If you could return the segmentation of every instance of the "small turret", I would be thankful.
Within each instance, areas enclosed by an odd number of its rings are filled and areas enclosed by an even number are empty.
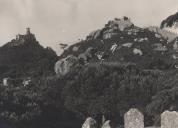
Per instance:
[[[26,28],[26,35],[30,35],[31,34],[30,29],[31,28]]]

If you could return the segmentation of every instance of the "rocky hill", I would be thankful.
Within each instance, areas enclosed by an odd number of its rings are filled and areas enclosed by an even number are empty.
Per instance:
[[[75,64],[77,59],[78,63],[86,64],[96,62],[101,62],[99,63],[108,62],[131,63],[135,64],[139,67],[146,69],[159,69],[163,70],[170,69],[176,69],[178,65],[178,47],[177,35],[171,33],[161,29],[155,27],[143,28],[138,27],[133,24],[129,18],[125,17],[120,19],[116,18],[108,22],[102,29],[94,31],[87,36],[85,40],[77,43],[71,46],[67,49],[64,52],[60,57],[64,59],[67,58],[65,61],[73,59]],[[74,63],[73,62],[68,63]]]
[[[5,44],[4,46],[0,47],[0,74],[1,78],[4,77],[19,77],[23,76],[23,77],[27,76],[31,76],[40,75],[50,72],[53,72],[53,66],[56,60],[57,60],[57,56],[55,52],[50,48],[43,48],[38,42],[35,37],[35,35],[30,32],[30,28],[29,30],[28,28],[26,34],[22,35],[17,35],[16,39],[14,39],[11,41]]]

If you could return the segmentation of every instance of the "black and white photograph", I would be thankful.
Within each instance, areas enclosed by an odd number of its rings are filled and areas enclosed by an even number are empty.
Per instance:
[[[178,128],[178,0],[0,0],[0,128]]]

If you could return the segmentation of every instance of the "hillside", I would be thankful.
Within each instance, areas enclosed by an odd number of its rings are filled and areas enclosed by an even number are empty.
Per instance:
[[[70,55],[73,55],[78,58],[81,63],[85,64],[95,62],[110,62],[133,63],[140,67],[144,69],[160,69],[164,70],[171,69],[176,69],[178,62],[177,58],[178,56],[177,52],[178,50],[177,44],[176,35],[168,32],[160,30],[161,31],[156,31],[152,28],[141,28],[134,25],[129,18],[125,17],[120,19],[116,18],[108,22],[102,29],[94,31],[87,36],[86,39],[71,46],[67,49],[64,52],[61,56],[62,59]],[[168,35],[168,37],[165,36]]]
[[[57,56],[55,52],[50,48],[44,48],[40,45],[36,39],[34,34],[30,33],[30,31],[31,30],[27,29],[27,33],[24,35],[17,35],[16,39],[14,39],[1,47],[0,48],[0,77],[15,77],[13,78],[19,77],[36,76],[51,72],[52,74],[53,70],[53,66],[56,60],[57,60]]]
[[[91,117],[101,124],[102,116],[103,114],[106,119],[111,121],[110,126],[113,127],[122,127],[123,123],[124,113],[131,108],[138,108],[145,116],[144,122],[146,126],[154,126],[152,125],[160,126],[160,115],[164,110],[176,111],[178,110],[177,99],[177,84],[178,54],[178,38],[176,34],[158,27],[152,27],[142,28],[134,25],[129,18],[124,17],[119,19],[117,18],[108,22],[103,28],[93,31],[83,40],[67,48],[60,57],[60,60],[55,65],[55,70],[60,79],[64,80],[62,95],[64,99],[64,105],[67,109],[72,111],[82,119],[84,118]]]

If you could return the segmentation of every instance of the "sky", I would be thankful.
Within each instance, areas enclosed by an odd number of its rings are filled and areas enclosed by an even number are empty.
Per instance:
[[[14,38],[19,33],[24,34],[27,27],[31,27],[31,32],[35,34],[37,39],[41,45],[45,46],[49,46],[59,53],[62,51],[59,48],[59,44],[62,43],[71,44],[75,42],[79,39],[83,39],[92,31],[101,28],[110,20],[115,18],[119,18],[123,16],[127,16],[131,18],[132,22],[136,25],[141,27],[154,26],[159,26],[162,20],[178,11],[178,0],[0,0],[0,46],[1,46]]]

